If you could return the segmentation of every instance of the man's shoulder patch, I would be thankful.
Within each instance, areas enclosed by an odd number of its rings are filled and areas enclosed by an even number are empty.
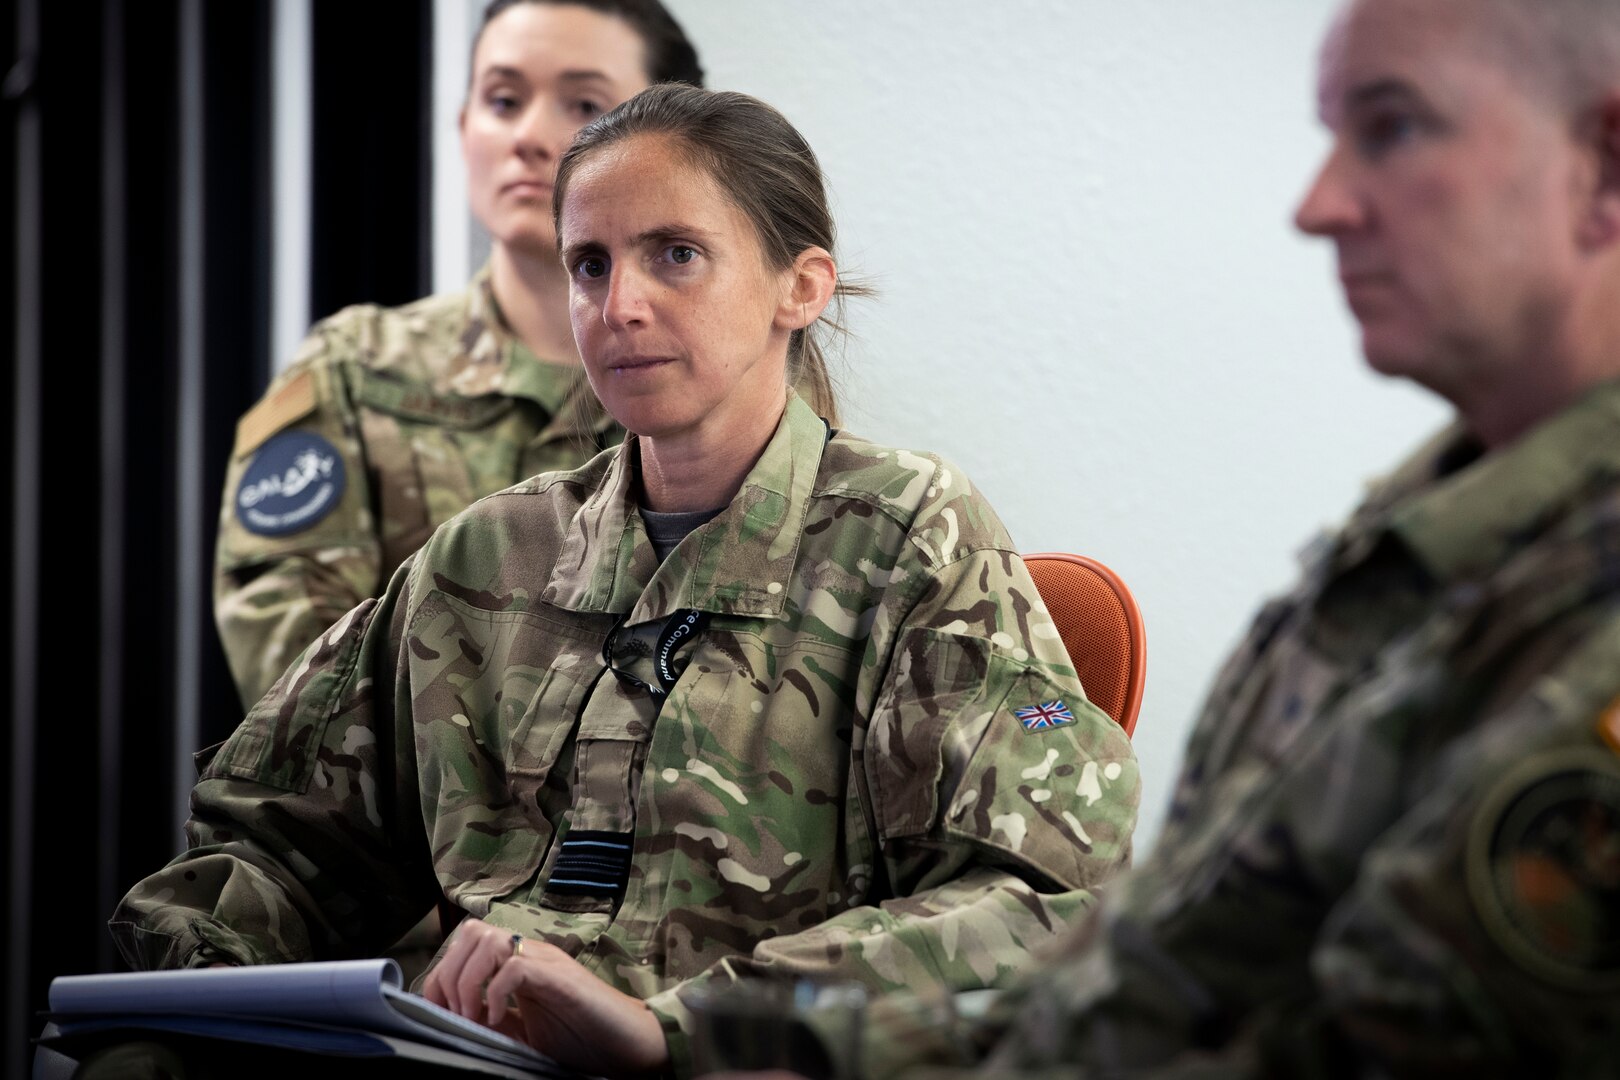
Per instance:
[[[1620,697],[1616,697],[1600,714],[1595,726],[1600,737],[1606,745],[1618,755],[1620,755]]]
[[[1489,936],[1513,962],[1533,975],[1565,989],[1597,993],[1620,992],[1620,756],[1591,743],[1532,755],[1501,778],[1476,813],[1468,840],[1467,877],[1472,901]]]
[[[233,456],[242,457],[256,450],[272,436],[313,411],[316,403],[313,372],[303,370],[247,412],[238,422]]]
[[[342,457],[331,443],[317,434],[301,431],[284,431],[262,445],[243,474],[233,498],[235,518],[250,532],[264,537],[280,537],[302,532],[322,520],[338,505],[346,485],[346,472]]]

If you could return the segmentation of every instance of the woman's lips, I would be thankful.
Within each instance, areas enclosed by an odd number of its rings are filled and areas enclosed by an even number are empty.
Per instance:
[[[662,367],[674,362],[672,357],[660,357],[637,356],[614,359],[606,365],[608,370],[616,374],[631,375],[648,372]]]
[[[503,193],[538,199],[544,199],[548,200],[552,197],[553,187],[549,182],[524,180],[508,184],[502,189]]]

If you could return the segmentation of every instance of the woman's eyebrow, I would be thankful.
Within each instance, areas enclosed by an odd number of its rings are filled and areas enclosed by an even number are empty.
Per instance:
[[[701,244],[708,244],[714,236],[712,231],[692,225],[672,222],[657,225],[641,231],[629,237],[629,245],[636,247],[677,239],[690,239]],[[583,239],[563,244],[558,251],[565,262],[586,254],[604,253],[608,246],[597,239]]]
[[[527,78],[524,72],[519,68],[503,65],[493,65],[483,70],[479,75],[479,81],[484,82],[493,79],[503,79],[526,82]]]
[[[665,223],[644,230],[633,237],[632,243],[643,244],[685,237],[705,242],[713,236],[709,231],[689,224],[673,223]]]
[[[599,242],[594,240],[584,240],[565,244],[559,248],[559,255],[565,263],[587,254],[600,254],[605,250],[603,245]]]

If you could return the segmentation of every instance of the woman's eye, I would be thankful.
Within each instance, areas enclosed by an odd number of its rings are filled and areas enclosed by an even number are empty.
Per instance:
[[[486,99],[490,110],[498,116],[507,116],[517,111],[520,105],[516,97],[506,94],[493,94]]]
[[[675,245],[668,249],[668,254],[670,261],[679,265],[687,265],[697,257],[696,250],[688,246],[682,245]]]
[[[603,277],[607,272],[607,261],[599,256],[584,256],[575,265],[576,276],[585,279],[597,279]]]
[[[573,102],[571,107],[574,115],[584,122],[588,122],[601,115],[606,111],[602,104],[593,100],[581,99]]]

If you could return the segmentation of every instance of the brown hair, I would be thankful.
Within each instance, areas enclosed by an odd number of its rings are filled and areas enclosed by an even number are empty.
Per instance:
[[[656,85],[643,91],[581,129],[560,162],[554,190],[553,213],[561,236],[560,210],[573,172],[592,153],[639,135],[667,137],[713,178],[754,226],[769,266],[786,270],[810,246],[834,252],[835,228],[819,163],[804,138],[779,111],[749,95],[677,85]],[[815,329],[822,322],[839,332],[843,299],[870,294],[869,288],[840,278],[835,288],[832,317],[825,313],[814,325],[792,333],[788,351],[788,378],[808,404],[831,423],[838,423],[837,397]]]
[[[485,8],[472,48],[474,55],[485,30],[492,20],[508,9],[522,3],[538,3],[577,6],[620,18],[630,26],[644,42],[646,53],[646,73],[651,83],[677,82],[702,87],[704,74],[695,49],[678,23],[658,0],[492,0]]]

